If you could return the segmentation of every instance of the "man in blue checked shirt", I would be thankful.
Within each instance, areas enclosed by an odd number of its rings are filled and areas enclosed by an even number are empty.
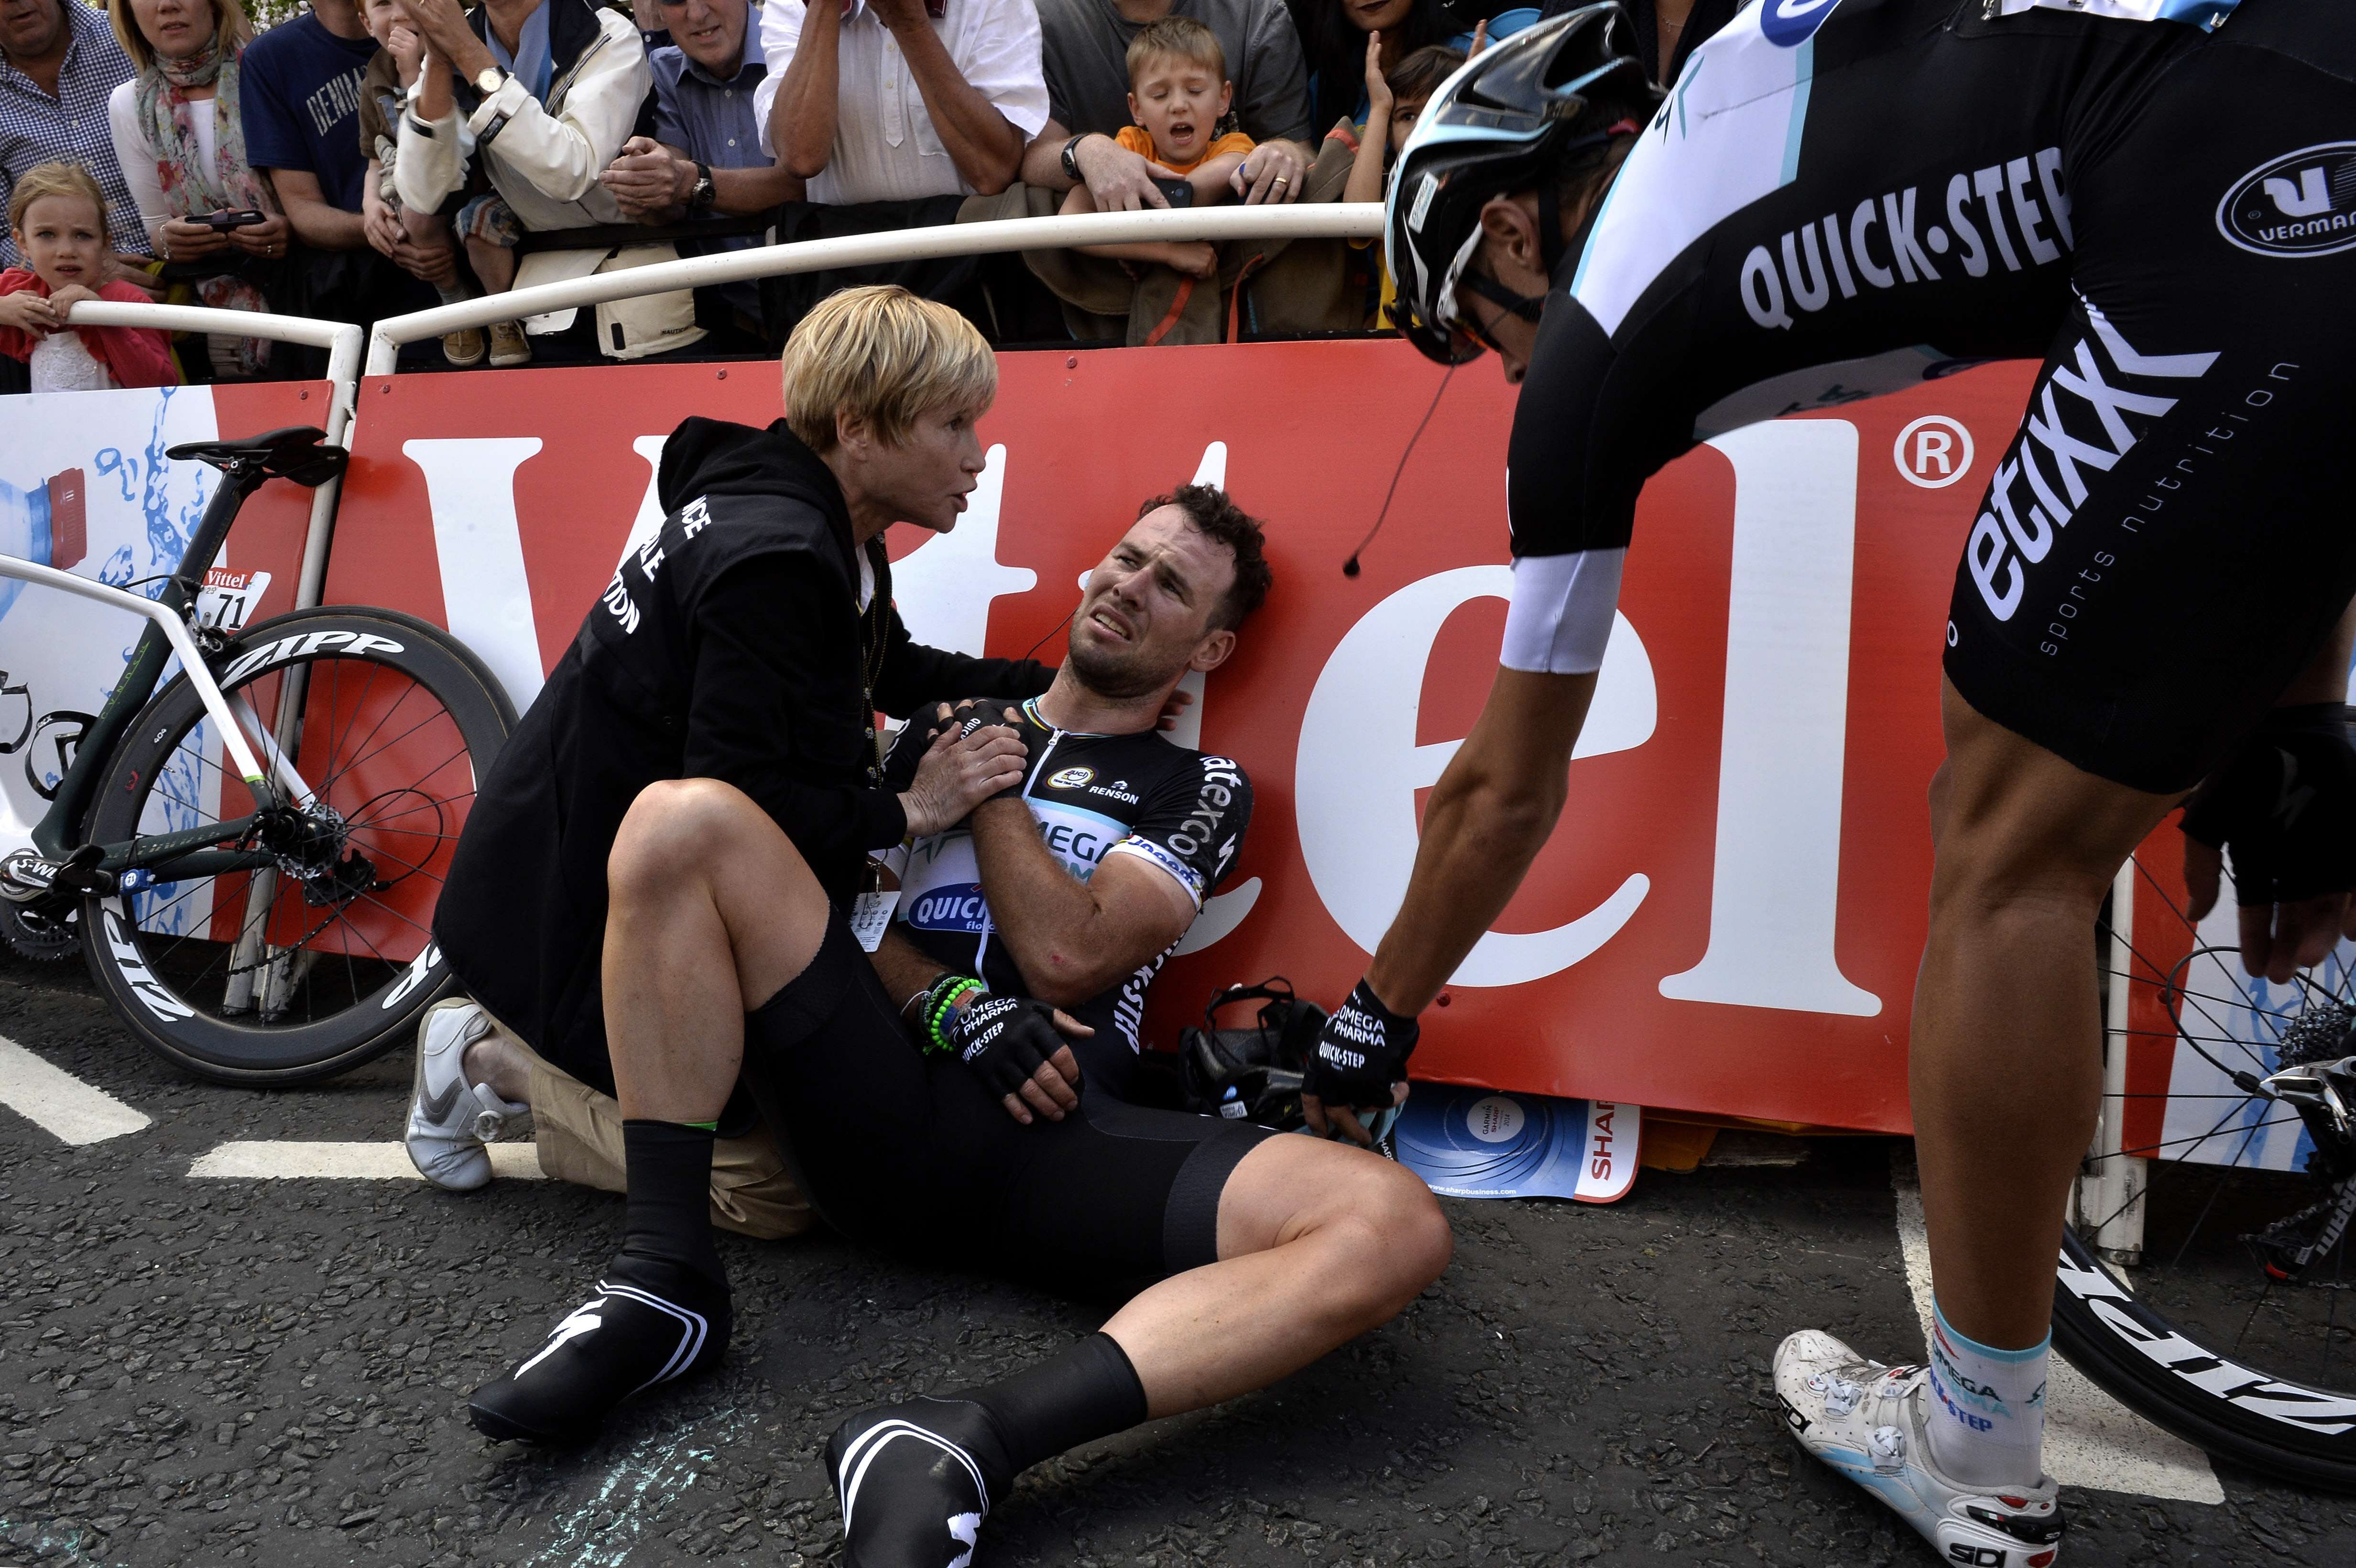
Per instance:
[[[117,163],[109,126],[106,101],[115,87],[134,76],[134,68],[114,38],[103,13],[71,0],[0,0],[0,207],[5,207],[16,179],[35,165],[55,161],[79,162],[95,176],[106,197],[108,229],[128,262],[137,264],[147,260],[147,235]],[[7,233],[0,232],[0,264],[20,265],[20,259]]]

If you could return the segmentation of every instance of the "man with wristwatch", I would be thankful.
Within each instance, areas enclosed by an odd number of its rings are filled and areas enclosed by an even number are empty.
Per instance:
[[[600,177],[627,214],[651,220],[672,221],[712,214],[745,215],[766,212],[802,194],[801,184],[762,152],[755,94],[767,73],[759,32],[759,7],[755,0],[658,0],[674,44],[650,52],[654,102],[653,135],[633,137]],[[751,238],[718,241],[725,249],[757,243]]]
[[[765,214],[802,195],[802,184],[763,152],[755,105],[757,87],[767,74],[759,33],[760,10],[748,0],[658,0],[672,44],[649,53],[653,80],[653,134],[633,136],[599,177],[628,217],[654,224]],[[758,284],[741,282],[704,292],[725,304],[755,336],[761,317]],[[761,245],[764,235],[748,233],[679,244],[683,255]]]
[[[477,160],[521,229],[537,232],[618,224],[632,220],[600,177],[629,140],[653,80],[645,49],[629,17],[583,0],[488,0],[469,13],[453,0],[401,0],[440,69],[426,69],[400,119],[395,177],[405,206],[436,211]],[[597,348],[609,357],[633,359],[698,341],[691,293],[677,291],[595,307]],[[518,289],[584,276],[614,261],[629,266],[669,258],[653,246],[616,253],[610,246],[535,251],[522,258],[513,283]]]

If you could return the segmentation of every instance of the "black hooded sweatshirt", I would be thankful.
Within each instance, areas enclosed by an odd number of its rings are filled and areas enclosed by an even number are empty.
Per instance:
[[[658,496],[668,514],[657,537],[629,554],[479,786],[438,903],[434,930],[449,964],[474,997],[554,1065],[602,1091],[613,1089],[600,1002],[607,858],[624,815],[644,787],[661,779],[714,777],[744,791],[784,829],[837,905],[849,905],[868,852],[898,843],[906,827],[896,795],[883,785],[871,732],[873,709],[904,718],[924,703],[976,695],[1018,699],[1044,691],[1053,673],[1035,662],[975,658],[915,645],[890,603],[890,570],[881,537],[865,546],[874,588],[865,613],[858,607],[862,573],[846,504],[831,471],[779,421],[766,430],[691,417],[668,440],[658,475]]]

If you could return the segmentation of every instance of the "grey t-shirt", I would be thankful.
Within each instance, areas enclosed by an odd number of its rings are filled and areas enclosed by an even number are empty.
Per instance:
[[[1218,37],[1235,90],[1234,106],[1243,131],[1258,143],[1278,138],[1311,142],[1305,67],[1296,30],[1283,0],[1173,0],[1169,13],[1202,22]],[[1126,101],[1130,87],[1125,51],[1143,25],[1123,19],[1110,0],[1036,0],[1043,28],[1043,60],[1052,117],[1073,133],[1114,133],[1132,122]]]

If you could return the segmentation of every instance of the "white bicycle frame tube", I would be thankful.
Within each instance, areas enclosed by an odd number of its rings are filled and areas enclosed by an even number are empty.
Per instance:
[[[116,588],[20,558],[0,554],[0,577],[17,579],[37,586],[52,588],[142,616],[162,629],[209,716],[220,728],[225,744],[249,786],[262,785],[269,777],[245,737],[180,614],[161,603]]]
[[[1151,241],[1379,238],[1383,219],[1382,203],[1237,206],[1089,214],[961,223],[731,251],[522,289],[379,321],[369,342],[366,375],[392,375],[401,345],[473,327],[648,294],[829,269],[956,256]]]

